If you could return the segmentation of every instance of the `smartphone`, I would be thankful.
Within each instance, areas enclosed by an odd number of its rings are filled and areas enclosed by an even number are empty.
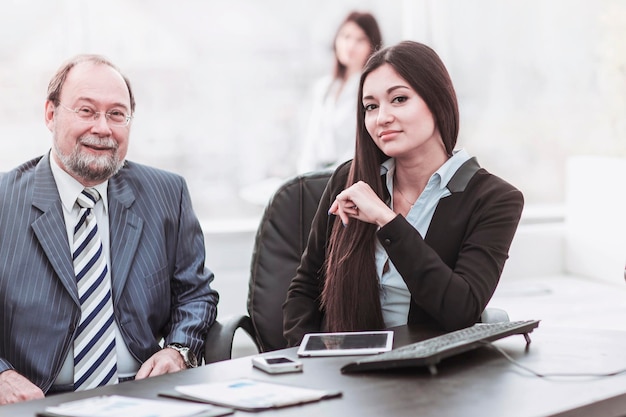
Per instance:
[[[285,356],[257,356],[252,358],[252,362],[253,366],[268,373],[273,374],[296,372],[302,372],[303,366],[302,362]]]

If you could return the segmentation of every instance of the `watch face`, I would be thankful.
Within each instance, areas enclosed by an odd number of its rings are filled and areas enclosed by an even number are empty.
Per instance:
[[[194,368],[198,366],[198,364],[197,359],[195,355],[192,351],[188,349],[187,352],[187,363],[188,367],[192,367]]]
[[[188,368],[194,368],[198,366],[198,362],[196,357],[194,353],[187,347],[176,343],[168,345],[168,347],[172,348],[179,352]]]

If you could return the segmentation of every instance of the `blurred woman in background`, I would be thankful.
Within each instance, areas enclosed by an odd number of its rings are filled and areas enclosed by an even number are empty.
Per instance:
[[[359,77],[364,64],[371,54],[382,46],[382,36],[376,19],[370,13],[353,11],[347,15],[339,27],[334,39],[333,47],[335,56],[334,74],[323,77],[315,83],[312,93],[312,108],[300,152],[297,169],[299,173],[333,167],[344,161],[353,157],[356,128],[355,110],[356,106]]]

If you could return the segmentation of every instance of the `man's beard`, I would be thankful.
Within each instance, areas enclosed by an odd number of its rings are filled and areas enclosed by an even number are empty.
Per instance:
[[[122,168],[124,161],[119,159],[118,152],[118,144],[111,138],[100,138],[93,136],[82,136],[69,155],[62,153],[55,138],[53,146],[57,155],[64,166],[70,173],[77,177],[85,180],[89,182],[102,182],[110,178],[114,175]],[[81,144],[107,147],[111,149],[110,152],[104,155],[90,155],[81,152]]]

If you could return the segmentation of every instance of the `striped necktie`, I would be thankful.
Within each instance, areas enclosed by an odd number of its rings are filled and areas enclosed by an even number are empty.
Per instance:
[[[81,307],[81,318],[74,342],[74,389],[78,391],[118,382],[115,343],[114,319],[110,277],[93,209],[100,196],[94,188],[85,188],[77,198],[77,203],[80,209],[78,222],[74,230],[73,261]]]

